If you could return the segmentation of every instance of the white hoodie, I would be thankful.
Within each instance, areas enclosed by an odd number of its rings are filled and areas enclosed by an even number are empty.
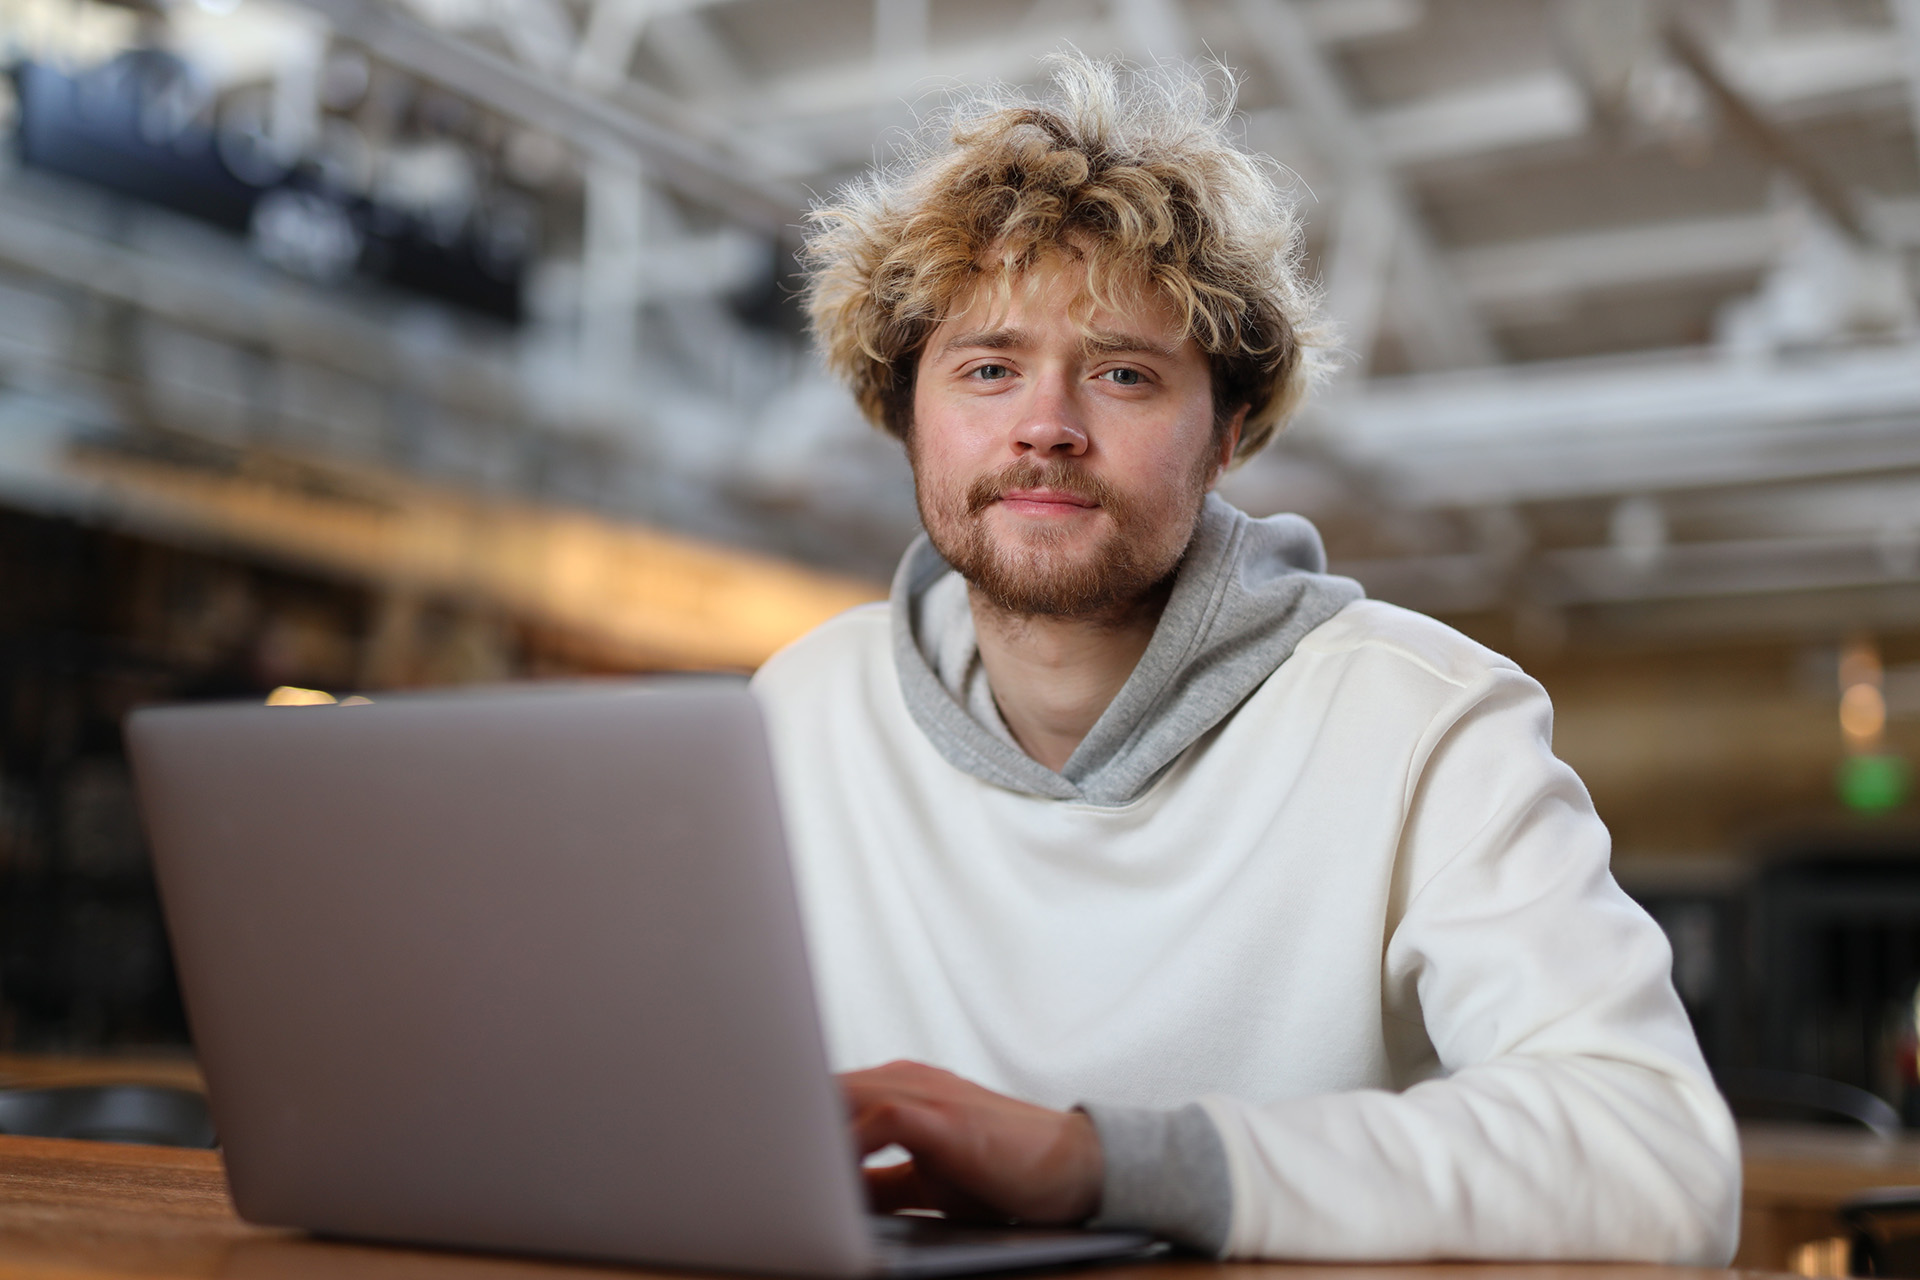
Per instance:
[[[1196,740],[1135,797],[1115,805],[1026,794],[964,772],[938,750],[902,695],[887,606],[863,607],[830,622],[768,661],[754,681],[767,713],[830,1048],[837,1070],[916,1058],[1045,1106],[1088,1105],[1108,1151],[1105,1224],[1130,1220],[1230,1257],[1337,1259],[1499,1258],[1624,1259],[1719,1265],[1731,1256],[1738,1226],[1737,1138],[1670,983],[1666,939],[1608,875],[1608,837],[1577,777],[1550,753],[1551,710],[1542,689],[1509,662],[1434,621],[1378,602],[1357,601],[1314,628],[1236,710]]]

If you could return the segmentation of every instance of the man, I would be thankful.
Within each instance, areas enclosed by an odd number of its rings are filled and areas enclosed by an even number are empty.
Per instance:
[[[951,145],[847,191],[815,215],[808,303],[827,356],[871,418],[906,442],[926,534],[905,554],[888,604],[844,614],[779,654],[756,677],[774,741],[827,1031],[862,1151],[898,1144],[912,1159],[867,1172],[876,1205],[1149,1228],[1218,1256],[1323,1258],[1548,1257],[1724,1262],[1737,1229],[1738,1165],[1734,1133],[1670,985],[1665,939],[1609,878],[1607,837],[1576,777],[1552,756],[1546,696],[1512,664],[1435,622],[1376,602],[1324,570],[1318,535],[1297,517],[1253,521],[1210,493],[1225,467],[1263,446],[1303,393],[1317,331],[1290,210],[1260,164],[1233,148],[1198,82],[1059,58],[1051,102],[984,98],[958,114]]]

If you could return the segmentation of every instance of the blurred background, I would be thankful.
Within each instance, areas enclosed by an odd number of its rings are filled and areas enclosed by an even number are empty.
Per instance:
[[[1616,838],[1616,873],[1670,932],[1677,981],[1723,1085],[1749,1108],[1861,1109],[1852,1085],[1920,1123],[1913,1016],[1920,943],[1920,431],[1920,0],[65,0],[0,1],[0,533],[0,1051],[149,1050],[186,1041],[118,731],[129,707],[180,698],[327,699],[390,688],[681,668],[743,669],[848,604],[877,597],[916,524],[905,463],[818,368],[801,333],[792,255],[808,200],[892,152],[952,84],[1037,80],[1043,54],[1066,46],[1138,60],[1215,57],[1238,72],[1244,139],[1288,168],[1306,216],[1309,262],[1346,334],[1344,367],[1279,444],[1228,479],[1226,493],[1250,512],[1301,511],[1325,532],[1336,568],[1519,659],[1555,696],[1557,748],[1583,775]]]

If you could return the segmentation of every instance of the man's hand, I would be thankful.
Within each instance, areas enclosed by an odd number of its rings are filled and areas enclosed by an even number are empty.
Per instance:
[[[992,1092],[948,1072],[922,1064],[904,1061],[839,1076],[862,1156],[896,1143],[913,1156],[909,1163],[866,1170],[866,1185],[873,1208],[881,1213],[910,1208],[935,1208],[957,1218],[1013,1218],[1036,1224],[1077,1224],[1099,1208],[1103,1169],[1098,1133],[1085,1113],[1053,1111]]]

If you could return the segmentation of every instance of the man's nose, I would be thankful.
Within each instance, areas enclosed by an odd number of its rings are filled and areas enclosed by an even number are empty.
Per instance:
[[[1020,455],[1079,456],[1086,452],[1090,443],[1081,406],[1074,395],[1070,378],[1056,375],[1043,375],[1035,379],[1014,426],[1010,441],[1013,451]]]

